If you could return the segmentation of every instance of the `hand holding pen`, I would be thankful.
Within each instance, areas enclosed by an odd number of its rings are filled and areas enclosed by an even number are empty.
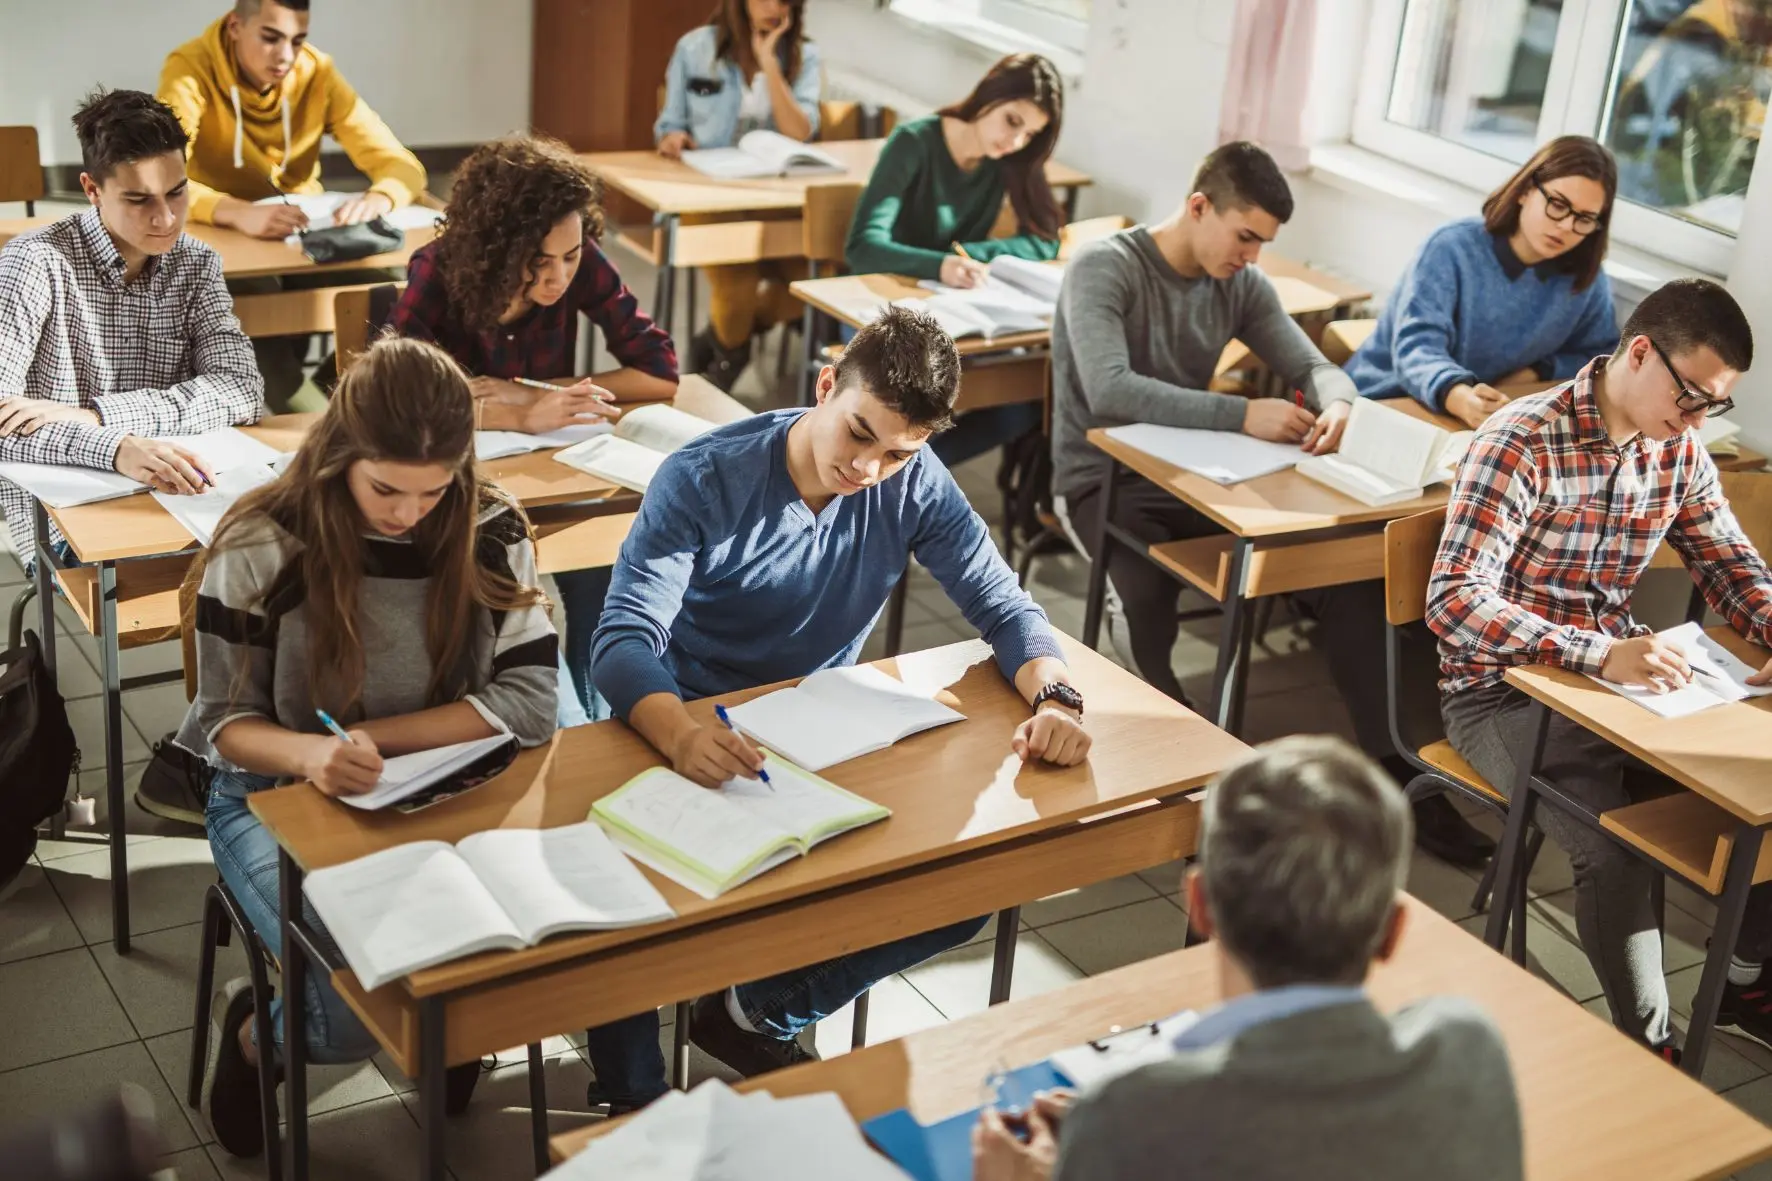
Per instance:
[[[315,735],[310,755],[303,761],[303,773],[323,794],[334,796],[363,794],[378,786],[383,768],[383,759],[370,736],[361,730],[347,732],[324,710],[316,709],[317,718],[338,740]]]
[[[677,773],[705,787],[717,788],[731,779],[757,779],[769,783],[762,752],[733,727],[723,706],[715,705],[719,725],[689,725],[675,740],[668,754]]]

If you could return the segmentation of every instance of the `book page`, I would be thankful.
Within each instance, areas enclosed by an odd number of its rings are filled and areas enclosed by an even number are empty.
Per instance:
[[[893,742],[932,727],[965,720],[964,715],[935,699],[930,693],[906,684],[872,665],[855,665],[821,670],[806,677],[798,687],[801,692],[814,694],[820,701],[877,721],[882,726],[891,728]]]
[[[389,758],[384,761],[384,769],[376,787],[367,793],[337,797],[342,803],[360,810],[378,810],[398,802],[443,779],[492,751],[516,740],[511,734],[496,734],[489,737]]]
[[[535,433],[503,430],[476,430],[475,435],[476,459],[482,462],[534,451],[565,447],[611,433],[613,426],[606,420],[599,418],[547,432]]]
[[[245,493],[274,479],[276,474],[266,465],[251,465],[231,468],[218,474],[212,487],[202,494],[191,496],[172,495],[155,489],[150,492],[151,496],[186,529],[201,546],[208,547],[223,516]]]
[[[975,335],[988,339],[994,335],[994,325],[988,318],[961,302],[951,301],[938,294],[928,298],[906,297],[892,301],[892,306],[904,307],[931,317],[943,331],[956,340]]]
[[[1109,428],[1109,436],[1175,466],[1226,486],[1294,467],[1307,455],[1298,445],[1268,442],[1238,432],[1169,427],[1144,423]]]
[[[779,169],[738,147],[687,150],[681,153],[682,162],[698,172],[716,179],[735,180],[764,178],[779,175]]]
[[[990,276],[993,281],[1006,284],[1049,307],[1055,307],[1060,295],[1066,269],[1064,265],[1036,262],[1010,255],[1000,255],[989,263]]]
[[[672,453],[691,440],[715,428],[715,424],[665,404],[658,403],[634,408],[622,415],[614,429],[614,436],[666,455]]]
[[[598,824],[587,822],[539,830],[488,830],[463,839],[456,848],[530,944],[559,931],[615,928],[665,920],[676,914],[650,881],[615,847]]]
[[[704,788],[665,768],[657,767],[641,773],[622,788],[593,804],[594,816],[607,819],[657,851],[684,861],[690,868],[717,882],[728,880],[793,836],[788,830],[722,798],[721,793]]]
[[[771,175],[801,174],[834,170],[843,171],[842,165],[827,154],[812,146],[772,130],[758,129],[748,133],[739,140],[738,148],[745,153],[767,164]]]
[[[20,462],[0,462],[0,478],[14,484],[52,508],[67,508],[135,494],[144,490],[146,486],[117,472],[74,465],[41,464]]]
[[[1426,485],[1444,448],[1448,433],[1433,424],[1416,418],[1369,398],[1355,398],[1338,453],[1344,461],[1366,468],[1396,486],[1420,488]]]
[[[1589,678],[1660,716],[1670,718],[1682,717],[1729,702],[1772,694],[1772,686],[1749,685],[1746,679],[1759,670],[1741,661],[1715,640],[1705,634],[1700,624],[1692,622],[1656,634],[1682,650],[1694,675],[1685,686],[1662,692],[1646,687],[1618,684],[1589,673]]]
[[[556,452],[554,460],[635,491],[645,492],[665,459],[665,454],[614,435],[604,435]]]
[[[181,448],[198,456],[217,473],[239,467],[268,465],[278,460],[283,453],[231,426],[191,435],[159,436],[156,440]]]
[[[722,796],[773,826],[793,833],[807,848],[832,835],[887,817],[890,810],[845,790],[788,762],[766,754],[764,769],[772,781],[732,779],[721,785]]]
[[[372,989],[414,972],[482,949],[524,946],[521,933],[454,848],[439,842],[412,842],[306,875],[305,893],[365,988]]]

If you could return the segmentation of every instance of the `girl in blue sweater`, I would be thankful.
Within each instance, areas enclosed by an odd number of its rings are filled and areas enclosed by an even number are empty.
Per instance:
[[[1481,218],[1460,219],[1436,230],[1427,240],[1387,302],[1373,334],[1346,365],[1362,396],[1379,397],[1407,394],[1432,410],[1447,413],[1475,428],[1507,399],[1494,387],[1519,381],[1559,381],[1572,377],[1590,358],[1616,347],[1618,332],[1609,282],[1601,269],[1608,245],[1608,228],[1617,186],[1615,161],[1605,147],[1589,137],[1563,136],[1549,142],[1483,204]]]

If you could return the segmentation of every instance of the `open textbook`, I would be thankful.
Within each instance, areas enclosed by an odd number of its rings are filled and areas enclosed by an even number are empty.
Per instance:
[[[554,455],[555,460],[638,492],[644,492],[666,457],[693,439],[718,425],[664,404],[651,404],[626,411],[611,431],[565,448]]]
[[[188,531],[202,547],[208,547],[223,517],[244,494],[274,479],[276,474],[269,465],[255,464],[226,470],[218,473],[213,484],[200,495],[175,495],[152,489],[151,496]]]
[[[1682,650],[1694,675],[1688,684],[1680,688],[1659,693],[1647,687],[1620,684],[1589,674],[1590,678],[1658,715],[1669,718],[1682,717],[1729,702],[1772,694],[1772,686],[1749,685],[1746,678],[1760,671],[1736,657],[1715,640],[1705,634],[1700,624],[1691,622],[1656,634]]]
[[[664,767],[649,768],[594,804],[591,815],[629,855],[710,900],[778,865],[807,854],[821,841],[890,816],[890,810],[845,790],[805,770],[766,754],[765,767],[770,783],[734,778],[715,790],[706,789]]]
[[[0,464],[0,478],[10,481],[52,508],[67,508],[144,492],[148,486],[114,471],[81,466],[6,462]],[[158,441],[175,445],[200,457],[213,471],[220,473],[241,467],[270,465],[282,453],[233,427],[226,427],[194,435],[158,437]]]
[[[533,433],[504,430],[476,430],[475,435],[476,460],[483,462],[535,451],[566,447],[611,433],[614,428],[608,420],[599,417],[547,432]]]
[[[797,686],[774,691],[729,709],[729,717],[736,728],[803,768],[815,771],[891,746],[900,740],[928,729],[965,720],[962,714],[870,665],[822,669],[805,677]]]
[[[362,810],[372,811],[390,807],[405,813],[433,805],[480,784],[508,768],[519,750],[515,736],[502,733],[483,738],[387,758],[377,786],[367,793],[337,797],[341,803]]]
[[[1475,436],[1473,431],[1453,432],[1369,398],[1355,398],[1337,453],[1305,457],[1296,465],[1299,473],[1368,505],[1383,506],[1417,498],[1432,484],[1451,480],[1455,466]]]
[[[935,293],[927,297],[906,297],[893,303],[930,315],[955,339],[977,334],[988,341],[998,336],[1050,329],[1064,275],[1063,266],[1033,262],[1008,255],[991,260],[988,279],[974,288],[957,288],[926,279],[918,285]]]
[[[692,150],[682,152],[682,161],[697,171],[714,178],[732,180],[845,173],[846,169],[842,163],[815,147],[771,130],[754,130],[741,137],[735,147]]]
[[[1235,484],[1296,466],[1306,455],[1298,445],[1271,442],[1233,431],[1170,427],[1145,423],[1137,423],[1107,429],[1108,436],[1170,464],[1223,485]]]
[[[491,949],[523,949],[559,932],[618,928],[665,920],[675,913],[655,888],[594,823],[535,830],[489,830],[466,837],[454,846],[433,840],[407,843],[308,874],[303,889],[363,986],[370,990],[430,966]]]

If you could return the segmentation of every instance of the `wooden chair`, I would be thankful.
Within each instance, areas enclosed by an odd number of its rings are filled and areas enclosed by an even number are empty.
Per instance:
[[[803,234],[802,253],[807,262],[809,278],[817,278],[823,273],[835,273],[844,267],[847,236],[864,186],[852,180],[813,185],[808,188],[802,218]],[[810,405],[812,379],[820,365],[817,349],[825,334],[820,332],[821,316],[811,304],[805,304],[800,326],[802,361],[795,381],[796,405]],[[784,324],[781,357],[788,357],[787,328]]]
[[[820,128],[818,139],[825,142],[881,138],[889,134],[896,125],[896,111],[890,107],[879,107],[852,101],[825,100],[820,102]]]
[[[36,128],[32,126],[0,126],[0,202],[23,201],[27,216],[35,216],[35,202],[44,198],[46,191]]]
[[[1124,215],[1113,215],[1080,220],[1063,226],[1060,231],[1058,259],[1067,262],[1081,246],[1130,227],[1132,219]]]
[[[358,356],[365,351],[390,318],[394,306],[407,286],[403,282],[342,289],[334,296],[335,344],[338,371],[340,378]]]
[[[1335,320],[1324,327],[1321,343],[1321,349],[1327,359],[1338,366],[1343,366],[1376,330],[1377,319]]]
[[[1739,524],[1756,551],[1764,558],[1772,558],[1772,472],[1720,472],[1719,476],[1723,492]],[[1694,584],[1689,598],[1686,620],[1701,623],[1706,617],[1708,606],[1701,588]]]

